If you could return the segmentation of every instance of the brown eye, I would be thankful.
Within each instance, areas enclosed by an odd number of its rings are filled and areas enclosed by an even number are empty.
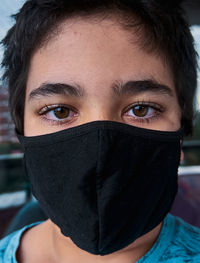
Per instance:
[[[142,122],[150,123],[148,122],[158,119],[164,112],[164,110],[162,106],[158,104],[151,102],[138,102],[137,104],[129,106],[129,109],[124,112],[124,117],[128,117],[127,121],[143,123]]]
[[[68,117],[70,112],[71,111],[67,108],[63,107],[58,107],[53,110],[53,111],[56,118],[60,119],[64,119]]]
[[[149,107],[148,106],[140,105],[136,105],[138,106],[134,106],[132,109],[133,114],[138,117],[145,117],[147,114],[149,110]]]

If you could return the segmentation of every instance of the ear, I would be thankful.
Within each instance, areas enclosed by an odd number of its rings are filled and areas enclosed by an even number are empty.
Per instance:
[[[184,159],[184,154],[182,148],[183,141],[182,140],[180,141],[181,149],[180,161],[181,163]]]
[[[182,162],[184,159],[184,154],[182,150],[181,151],[180,161]]]

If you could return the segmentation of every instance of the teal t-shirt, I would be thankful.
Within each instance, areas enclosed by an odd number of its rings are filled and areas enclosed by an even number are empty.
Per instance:
[[[146,255],[136,262],[138,263],[200,263],[200,229],[192,226],[188,224],[179,218],[168,214],[164,220],[162,228],[159,236],[157,240],[153,246]],[[29,228],[34,226],[40,222],[25,226],[26,227],[11,234],[0,241],[0,263],[17,263],[16,258],[16,252],[20,242],[20,239],[24,231]]]

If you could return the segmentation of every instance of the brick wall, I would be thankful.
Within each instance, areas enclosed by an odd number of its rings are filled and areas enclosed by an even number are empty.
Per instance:
[[[14,125],[12,122],[11,117],[9,112],[8,101],[8,95],[5,89],[0,86],[0,143],[5,142],[16,142],[17,140],[14,131]]]

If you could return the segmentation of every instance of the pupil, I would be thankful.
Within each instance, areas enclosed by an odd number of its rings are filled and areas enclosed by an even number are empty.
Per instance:
[[[65,108],[61,107],[54,109],[54,113],[57,118],[60,119],[67,118],[69,114],[69,110]]]
[[[148,111],[148,107],[139,105],[137,107],[136,105],[133,109],[134,114],[139,117],[142,117],[146,116],[146,115]]]

